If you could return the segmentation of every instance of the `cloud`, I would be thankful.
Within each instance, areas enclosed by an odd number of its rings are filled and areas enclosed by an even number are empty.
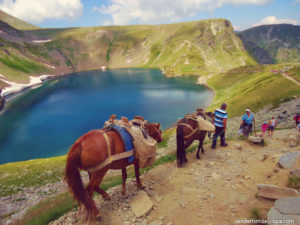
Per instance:
[[[184,0],[186,1],[178,0],[111,0],[108,6],[103,5],[99,7],[94,7],[93,10],[98,12],[104,14],[111,16],[112,24],[119,25],[124,25],[128,24],[133,21],[140,23],[148,23],[152,24],[161,23],[172,21],[177,21],[185,17],[192,17],[201,11],[212,11],[225,5],[264,5],[274,1],[275,0]]]
[[[50,19],[59,19],[74,20],[80,16],[82,12],[82,4],[80,0],[4,0],[0,1],[0,9],[16,17],[24,20],[30,22],[34,22],[39,23],[45,20]]]
[[[295,0],[294,4],[295,3],[300,3],[300,0]]]
[[[290,19],[280,19],[274,16],[269,16],[263,19],[259,22],[252,25],[253,26],[267,25],[272,24],[289,24],[298,25],[299,23],[299,21]]]
[[[234,30],[240,30],[242,28],[239,26],[233,25]]]

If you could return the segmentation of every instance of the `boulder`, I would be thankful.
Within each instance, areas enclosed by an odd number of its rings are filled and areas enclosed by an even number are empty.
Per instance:
[[[288,146],[291,147],[295,147],[300,144],[300,139],[299,134],[290,134],[287,138]]]
[[[153,203],[150,199],[145,191],[139,191],[139,192],[135,198],[134,198],[130,204],[130,206],[132,210],[136,217],[140,217],[145,215],[149,213],[153,207]]]
[[[248,138],[249,143],[250,142],[256,144],[263,144],[264,141],[265,140],[260,137],[250,136]]]
[[[272,207],[268,213],[267,216],[268,221],[278,221],[277,225],[278,224],[283,225],[300,224],[300,216],[294,215],[286,215],[281,213],[274,207]],[[294,221],[294,223],[288,222],[289,221]],[[286,221],[286,223],[283,223],[283,221]],[[277,224],[275,223],[269,223],[272,224]]]
[[[281,214],[290,215],[295,215],[300,216],[300,197],[288,197],[286,198],[282,198],[275,201],[275,203],[274,208],[280,212]]]
[[[294,189],[290,188],[285,188],[273,185],[263,184],[259,184],[257,185],[258,189],[258,196],[269,199],[273,199],[273,200],[277,199],[282,198],[293,196],[299,196],[299,192]]]
[[[279,158],[278,164],[282,167],[286,169],[290,169],[297,168],[300,164],[300,151],[296,151],[298,152],[290,152],[283,155]]]
[[[240,143],[236,143],[232,145],[234,146],[234,147],[239,150],[242,150],[242,145]]]

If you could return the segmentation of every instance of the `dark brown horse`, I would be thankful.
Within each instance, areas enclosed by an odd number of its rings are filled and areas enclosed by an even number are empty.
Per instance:
[[[99,193],[104,199],[109,200],[109,195],[102,189],[99,186],[104,176],[109,169],[122,169],[122,179],[123,177],[122,191],[123,197],[126,192],[125,184],[127,176],[126,167],[132,164],[134,164],[136,179],[138,188],[143,188],[142,184],[139,177],[139,166],[137,156],[133,162],[134,163],[129,163],[127,158],[114,161],[100,169],[89,173],[90,181],[85,189],[79,172],[79,169],[90,171],[90,168],[94,168],[106,160],[107,160],[109,152],[108,149],[110,144],[111,156],[125,152],[125,147],[121,138],[116,132],[109,130],[108,131],[102,130],[92,130],[75,141],[68,153],[65,172],[65,179],[72,194],[79,204],[79,206],[83,206],[86,210],[88,219],[95,219],[99,212],[92,197],[95,191]],[[160,129],[160,124],[156,123],[146,123],[145,129],[151,137],[155,139],[158,143],[162,141],[162,137]],[[103,131],[106,135],[106,138],[103,133]]]
[[[200,159],[200,154],[199,156],[200,148],[202,153],[204,153],[203,143],[206,135],[208,132],[210,138],[210,132],[204,131],[199,131],[198,129],[198,125],[197,121],[188,117],[184,117],[184,118],[179,121],[178,120],[177,131],[177,163],[178,167],[180,167],[185,163],[187,162],[185,149],[186,149],[192,144],[194,140],[199,140],[199,143],[196,155],[196,159]],[[205,118],[206,116],[213,117],[213,115],[210,111],[206,113],[201,115]]]

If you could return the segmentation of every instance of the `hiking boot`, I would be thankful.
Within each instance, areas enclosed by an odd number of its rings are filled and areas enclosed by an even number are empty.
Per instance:
[[[225,147],[229,145],[227,144],[226,142],[225,144],[220,146]]]

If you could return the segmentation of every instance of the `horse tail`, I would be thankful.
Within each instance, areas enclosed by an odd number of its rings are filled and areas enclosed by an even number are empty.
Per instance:
[[[87,217],[90,218],[98,213],[98,210],[93,200],[91,195],[86,191],[85,191],[83,183],[79,172],[81,151],[81,143],[82,142],[78,141],[77,142],[73,144],[69,151],[66,164],[64,182],[65,180],[70,190],[74,197],[78,202],[80,209],[83,205],[85,208],[87,213]]]
[[[184,161],[185,154],[184,150],[185,152],[184,145],[184,139],[183,126],[179,126],[181,125],[177,126],[177,163],[178,167],[180,167]]]

